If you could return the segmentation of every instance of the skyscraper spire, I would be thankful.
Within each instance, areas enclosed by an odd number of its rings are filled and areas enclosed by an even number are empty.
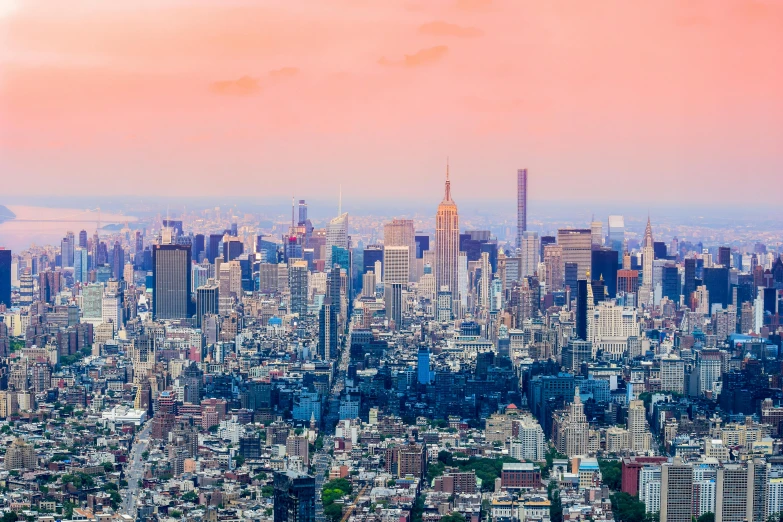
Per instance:
[[[446,174],[445,191],[445,195],[444,200],[447,201],[451,201],[450,190],[450,186],[449,165],[449,160],[447,156]]]
[[[648,246],[653,247],[653,237],[652,233],[650,216],[648,212],[648,218],[644,237],[643,246]]]

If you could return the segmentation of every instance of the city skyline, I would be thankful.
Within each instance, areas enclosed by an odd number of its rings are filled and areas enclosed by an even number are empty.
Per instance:
[[[327,0],[302,11],[293,3],[207,2],[69,3],[67,9],[42,3],[3,1],[0,15],[2,82],[0,86],[2,172],[13,182],[3,190],[9,196],[35,194],[40,186],[23,180],[56,183],[62,195],[148,194],[148,188],[184,196],[226,196],[238,192],[281,197],[310,190],[325,192],[335,180],[343,184],[346,197],[359,197],[367,188],[387,198],[406,197],[413,191],[431,194],[440,184],[442,158],[451,154],[454,183],[471,184],[470,197],[490,199],[515,187],[508,174],[522,167],[531,171],[531,191],[546,200],[576,201],[588,194],[593,201],[645,202],[649,195],[633,188],[651,180],[666,191],[666,201],[725,203],[746,197],[759,204],[774,204],[774,193],[756,189],[779,178],[783,164],[778,152],[783,104],[779,95],[783,73],[771,64],[783,38],[777,29],[783,6],[774,2],[662,2],[652,6],[610,1],[599,10],[587,5],[469,0],[372,5],[346,0]],[[135,183],[101,183],[107,176],[127,177]]]

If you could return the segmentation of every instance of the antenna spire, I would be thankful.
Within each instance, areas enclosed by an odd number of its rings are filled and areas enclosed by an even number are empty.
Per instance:
[[[338,206],[338,216],[342,216],[342,188],[340,183],[339,187]]]
[[[449,159],[447,155],[446,172],[445,194],[445,201],[449,201],[451,200],[450,191],[450,184],[449,163]]]

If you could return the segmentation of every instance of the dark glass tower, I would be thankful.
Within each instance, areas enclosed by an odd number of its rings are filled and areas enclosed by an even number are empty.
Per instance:
[[[153,245],[153,318],[158,319],[185,319],[191,315],[191,301],[190,297],[191,283],[191,250],[189,245]]]
[[[591,251],[591,278],[594,280],[603,280],[609,298],[615,298],[617,293],[618,252],[609,248],[602,248]]]
[[[0,302],[10,308],[11,304],[11,266],[12,256],[10,250],[0,249]]]
[[[578,339],[583,340],[587,340],[587,317],[588,293],[587,286],[588,282],[585,280],[578,280],[576,284],[577,289],[576,296],[576,334]]]
[[[293,471],[274,472],[274,522],[315,522],[315,478],[305,474]]]

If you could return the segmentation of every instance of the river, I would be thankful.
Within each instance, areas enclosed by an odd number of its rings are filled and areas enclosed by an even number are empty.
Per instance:
[[[98,216],[98,210],[5,205],[15,215],[14,219],[0,223],[0,247],[8,248],[16,252],[27,249],[33,245],[58,245],[68,231],[73,231],[77,238],[80,230],[87,230],[90,237],[95,232]],[[137,221],[136,217],[115,213],[100,212],[101,226],[112,224],[121,224]]]

